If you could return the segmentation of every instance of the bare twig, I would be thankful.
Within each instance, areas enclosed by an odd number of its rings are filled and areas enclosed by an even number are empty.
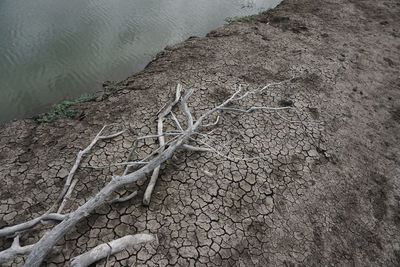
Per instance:
[[[181,146],[183,147],[181,148],[183,148],[190,151],[197,152],[212,152],[214,151],[208,148],[205,148],[193,146],[191,145],[185,144]]]
[[[158,165],[153,171],[152,175],[146,189],[143,199],[143,203],[146,207],[147,206],[149,205],[152,193],[159,175],[160,165]],[[163,130],[163,121],[164,117],[159,117],[158,120],[158,134],[162,134]],[[160,136],[159,141],[160,148],[159,153],[162,153],[164,149],[165,143],[165,138],[162,136]]]
[[[113,200],[111,203],[119,203],[127,201],[135,197],[138,193],[139,192],[135,191],[130,194],[124,197],[118,198]]]
[[[222,157],[232,161],[250,161],[260,159],[266,158],[261,156],[259,157],[244,157],[240,158],[236,157],[231,157],[227,155],[225,155],[216,149],[212,146],[207,143],[200,140],[194,139],[190,137],[188,138],[196,142],[198,142],[207,147],[208,147],[207,153],[208,152],[212,152]]]
[[[175,97],[175,99],[170,103],[167,102],[161,109],[158,113],[157,112],[158,117],[164,117],[168,115],[176,104],[180,101],[181,98],[182,86],[181,84],[178,84],[176,88]]]
[[[188,128],[193,126],[193,119],[192,115],[188,106],[188,102],[187,102],[191,95],[193,94],[194,90],[192,89],[190,90],[189,90],[187,94],[181,99],[181,104],[183,112],[185,115],[187,119]]]
[[[127,166],[131,167],[140,165],[144,165],[148,163],[149,162],[143,161],[134,161],[132,162],[128,162],[114,163],[109,165],[97,166],[81,166],[81,168],[98,169],[104,169],[114,167]]]
[[[173,112],[171,111],[170,113],[172,118],[175,123],[175,124],[178,129],[178,130],[183,131],[183,129],[179,121]]]
[[[31,228],[42,221],[50,220],[61,221],[67,218],[68,214],[65,214],[51,213],[49,214],[45,214],[41,216],[26,222],[16,225],[0,229],[0,237],[3,236],[10,236],[14,235],[14,234],[25,230]]]
[[[70,187],[69,188],[62,201],[57,212],[57,213],[61,213],[64,208],[65,205],[67,201],[72,193],[72,192],[78,181],[77,179],[74,179],[72,182]]]
[[[204,128],[217,125],[219,121],[220,117],[221,116],[217,116],[216,121],[213,123],[206,124],[201,126],[204,127],[206,127]]]
[[[51,212],[55,206],[62,201],[65,202],[64,198],[68,191],[72,192],[72,190],[69,190],[73,178],[79,166],[83,156],[90,151],[99,140],[104,140],[113,138],[118,136],[125,132],[125,130],[116,133],[111,135],[105,136],[101,136],[102,132],[110,125],[105,125],[101,129],[96,136],[89,145],[85,149],[78,152],[76,160],[67,177],[66,181],[62,190],[59,196],[55,202],[52,206],[48,211],[48,213]],[[63,205],[61,205],[57,212],[61,214],[63,207]],[[75,182],[74,185],[76,184]]]
[[[158,117],[157,132],[159,136],[159,152],[157,153],[161,153],[164,151],[165,143],[165,139],[163,133],[163,121],[166,116],[170,113],[171,113],[173,108],[178,102],[181,98],[181,91],[182,87],[179,83],[176,89],[176,93],[175,100],[160,113]],[[154,169],[151,177],[144,194],[143,200],[143,204],[146,206],[150,205],[151,196],[158,178],[160,169],[160,165]],[[178,126],[179,128],[180,126],[179,122],[176,118],[176,122]]]
[[[156,134],[158,135],[150,135],[137,137],[133,143],[129,154],[127,158],[127,161],[130,161],[133,155],[136,151],[139,141],[146,139],[150,139],[159,138],[160,136],[173,135],[181,135],[181,132],[173,131],[168,132],[162,133],[162,135]],[[131,166],[127,164],[127,165],[124,171],[123,175],[127,175],[130,170],[130,167],[135,166],[133,165]],[[149,158],[159,152],[156,150],[148,157],[140,161],[142,162],[146,161]],[[157,149],[161,149],[165,147],[160,147]]]
[[[270,107],[262,106],[260,107],[253,107],[246,109],[232,108],[226,107],[222,107],[218,109],[220,110],[227,111],[231,111],[245,113],[249,113],[258,110],[270,110],[274,111],[281,110],[291,109],[291,107]]]

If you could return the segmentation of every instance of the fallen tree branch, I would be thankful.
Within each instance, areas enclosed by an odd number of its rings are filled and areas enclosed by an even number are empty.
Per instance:
[[[194,146],[186,144],[185,143],[182,147],[187,150],[195,152],[213,152],[213,150],[212,149],[199,147]]]
[[[11,236],[17,233],[28,229],[31,228],[42,221],[49,220],[61,221],[67,218],[68,214],[65,214],[52,213],[48,214],[45,214],[41,216],[26,222],[16,225],[0,229],[0,237],[3,236]]]
[[[153,171],[152,175],[145,191],[143,199],[143,204],[147,207],[150,203],[151,196],[158,178],[160,168],[159,164]],[[163,117],[158,118],[158,133],[162,135],[163,130]],[[165,138],[162,136],[159,139],[160,148],[159,153],[162,153],[164,149],[165,143]]]
[[[70,196],[78,181],[77,179],[74,179],[71,184],[71,185],[63,198],[58,210],[57,213],[61,213],[64,208],[64,207]]]
[[[85,267],[102,259],[122,251],[127,248],[135,245],[154,241],[155,240],[154,236],[147,234],[138,234],[134,235],[127,235],[121,238],[99,245],[87,252],[78,256],[73,258],[70,263],[72,267]]]
[[[161,135],[155,135],[141,136],[136,138],[132,145],[132,147],[128,155],[127,160],[128,161],[130,161],[132,157],[132,156],[136,151],[139,141],[146,139],[158,138],[161,136],[169,135],[173,135],[178,136],[182,134],[182,131],[177,131],[179,132],[174,131],[176,132],[168,132],[164,133]],[[146,160],[157,153],[158,153],[158,151],[164,148],[164,146],[160,146],[159,148],[154,151],[149,156],[144,159],[141,160],[142,162]],[[131,166],[127,165],[125,169],[123,175],[127,175],[129,173],[130,169]],[[173,139],[168,142],[171,142],[176,139]]]
[[[124,197],[121,197],[113,200],[111,203],[119,203],[127,201],[131,199],[137,195],[138,193],[139,192],[135,191],[130,194]]]
[[[231,111],[245,113],[249,113],[258,110],[274,110],[272,111],[282,110],[291,109],[291,107],[252,107],[248,109],[244,110],[245,109],[234,108],[222,107],[218,110]]]
[[[216,120],[215,121],[215,122],[203,125],[202,127],[208,127],[217,125],[219,121],[220,117],[221,116],[217,116]]]
[[[104,130],[111,125],[105,125],[101,129],[96,136],[89,145],[85,149],[78,152],[75,162],[68,175],[65,183],[63,188],[54,204],[51,206],[47,213],[51,212],[58,204],[58,203],[67,201],[64,199],[68,191],[72,192],[73,188],[70,190],[72,180],[79,166],[83,156],[90,151],[99,140],[103,140],[115,138],[125,132],[125,130],[116,133],[111,135],[105,136],[101,135]],[[61,205],[58,209],[57,213],[61,213],[64,206],[62,203]],[[76,182],[72,184],[75,186]]]
[[[200,140],[195,139],[190,137],[190,139],[196,142],[198,142],[207,147],[207,151],[200,151],[203,152],[212,152],[222,157],[232,161],[250,161],[260,159],[266,158],[261,156],[257,157],[240,157],[242,158],[235,157],[231,157],[227,155],[225,155],[216,149],[212,146],[207,143]],[[183,146],[185,146],[184,144]]]
[[[132,162],[128,162],[114,163],[109,165],[99,166],[81,166],[81,168],[98,169],[104,169],[114,167],[127,166],[131,167],[139,165],[144,165],[148,163],[149,162],[141,161],[134,161]]]
[[[239,89],[221,104],[206,112],[194,122],[194,121],[187,102],[189,98],[193,93],[191,89],[185,96],[180,98],[182,110],[187,119],[187,128],[161,153],[159,153],[145,165],[132,173],[117,177],[115,177],[93,197],[86,202],[86,203],[70,214],[71,215],[43,236],[35,246],[33,250],[29,255],[25,265],[34,267],[39,266],[56,242],[74,227],[77,222],[86,217],[96,208],[102,205],[113,192],[125,185],[135,182],[144,177],[171,157],[175,151],[185,144],[201,125],[204,120],[232,102],[240,100],[251,93],[256,93],[254,90],[240,95],[242,91],[239,85]],[[261,90],[256,91],[259,92],[270,86],[266,86]]]
[[[183,129],[179,121],[173,112],[171,111],[170,113],[172,118],[175,123],[176,126],[178,130],[183,131]]]
[[[19,239],[19,235],[17,235],[14,239],[12,244],[11,247],[5,250],[0,252],[0,264],[5,263],[12,259],[16,256],[20,255],[24,255],[30,253],[32,250],[34,246],[35,245],[29,245],[22,247],[20,246]]]
[[[181,97],[181,93],[182,87],[179,83],[176,89],[176,93],[175,100],[169,105],[159,114],[158,118],[157,129],[157,133],[159,136],[159,149],[158,153],[162,153],[164,151],[165,143],[165,138],[163,134],[163,121],[166,116],[170,113],[171,113],[173,108],[179,101]],[[151,177],[144,194],[143,200],[143,204],[146,206],[150,205],[151,196],[158,178],[160,169],[160,165],[154,169]],[[178,121],[175,116],[177,126],[181,129],[182,129]]]
[[[188,128],[194,127],[193,126],[193,121],[194,123],[193,117],[190,111],[188,104],[188,100],[193,93],[194,91],[192,88],[181,100],[181,104],[183,112],[187,119]]]
[[[153,180],[153,184],[149,191],[148,204],[157,178],[159,174],[159,166],[173,156],[174,152],[181,148],[207,152],[211,151],[230,160],[250,160],[259,159],[263,157],[245,158],[228,157],[205,142],[197,140],[191,136],[199,134],[198,129],[205,126],[201,124],[216,112],[235,111],[248,113],[254,110],[270,109],[276,112],[279,108],[263,107],[250,107],[248,112],[239,108],[227,108],[231,103],[239,101],[252,94],[260,93],[274,85],[293,80],[289,79],[278,83],[274,83],[264,86],[263,88],[243,93],[240,86],[232,95],[219,105],[205,112],[196,121],[189,108],[188,101],[194,91],[190,90],[184,97],[180,96],[181,88],[178,84],[175,100],[170,104],[163,107],[158,115],[158,131],[157,135],[144,136],[136,138],[133,144],[127,160],[128,163],[131,161],[131,155],[136,152],[139,141],[150,138],[159,138],[159,147],[137,162],[143,163],[141,167],[129,173],[130,165],[128,164],[123,175],[114,177],[96,194],[85,203],[74,211],[66,215],[58,215],[63,216],[62,221],[51,230],[44,235],[34,246],[26,261],[25,266],[34,267],[40,265],[46,256],[58,241],[67,233],[82,219],[88,216],[98,207],[108,202],[107,199],[117,190],[127,185],[134,183],[152,173],[154,177],[150,182]],[[171,140],[165,142],[166,133],[163,132],[163,121],[170,113],[177,126],[177,130],[169,133],[174,136]],[[122,131],[111,136],[100,136],[103,128],[89,146],[85,150],[80,152],[74,165],[70,172],[73,176],[80,162],[83,152],[87,153],[94,145],[96,139],[107,138],[112,138],[122,133]],[[181,111],[185,115],[187,122],[184,131],[177,118],[175,121],[176,116],[171,114],[172,109],[179,101],[181,105]],[[60,196],[60,200],[67,194],[71,184],[70,174]],[[198,142],[207,148],[199,148],[186,144],[191,140]],[[126,197],[129,199],[135,195],[135,192]],[[42,216],[34,220],[40,221]],[[214,124],[218,124],[218,116],[217,120]],[[122,202],[125,198],[120,199]]]

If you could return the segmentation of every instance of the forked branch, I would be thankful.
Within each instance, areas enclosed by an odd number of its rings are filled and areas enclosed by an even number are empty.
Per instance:
[[[230,107],[235,103],[253,94],[261,94],[268,88],[293,80],[289,79],[278,83],[272,83],[256,90],[243,92],[240,86],[232,95],[219,105],[207,111],[196,119],[191,113],[188,102],[194,91],[190,90],[185,95],[181,97],[182,85],[177,86],[174,100],[162,108],[158,114],[157,129],[157,134],[148,136],[138,137],[134,142],[126,163],[116,163],[120,166],[126,166],[124,173],[120,176],[113,177],[109,183],[103,187],[100,191],[81,206],[67,215],[55,214],[47,214],[26,223],[0,230],[9,235],[28,228],[47,218],[52,219],[46,216],[53,216],[61,222],[43,236],[34,246],[26,261],[25,266],[39,266],[56,243],[82,219],[90,214],[98,207],[109,202],[109,198],[120,188],[134,183],[152,173],[150,181],[144,196],[143,203],[148,205],[159,174],[160,165],[169,159],[180,148],[198,152],[210,152],[231,160],[255,160],[263,157],[245,158],[235,158],[225,155],[207,143],[194,138],[202,133],[198,132],[205,127],[217,125],[220,119],[220,115],[215,122],[210,124],[203,124],[204,121],[208,121],[214,113],[231,112],[249,113],[255,111],[266,110],[278,112],[292,107],[278,107],[256,106],[245,109],[238,107]],[[123,131],[107,136],[101,135],[106,125],[96,136],[87,148],[79,152],[76,161],[69,174],[56,204],[62,202],[58,210],[62,211],[63,207],[62,200],[68,198],[73,189],[71,181],[81,161],[82,156],[90,151],[97,141],[115,137],[123,133]],[[135,153],[140,141],[149,138],[158,138],[159,147],[143,158],[132,162],[131,156]],[[179,102],[181,111],[186,117],[186,124],[184,128],[172,111]],[[176,124],[176,131],[164,132],[164,121],[168,118]],[[83,255],[93,253],[89,252],[74,258],[73,263],[77,266],[83,262],[90,262],[83,259]],[[116,202],[125,201],[135,196],[136,192],[125,197],[115,200]],[[104,255],[110,249],[99,248],[95,251],[107,251],[99,254]],[[191,141],[204,147],[189,145]],[[166,142],[165,136],[174,136]],[[89,259],[97,259],[97,256],[90,256]],[[130,168],[135,166],[134,172],[130,172]],[[116,245],[116,251],[121,247]]]
[[[14,239],[13,243],[12,243],[11,247],[5,250],[0,252],[0,264],[4,263],[14,258],[15,256],[27,254],[31,252],[34,246],[35,245],[29,245],[21,247],[19,241],[19,235],[17,235]]]

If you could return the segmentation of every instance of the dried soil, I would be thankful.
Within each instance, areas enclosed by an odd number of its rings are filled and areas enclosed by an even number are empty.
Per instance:
[[[380,1],[364,0],[284,0],[277,8],[263,13],[248,22],[235,22],[211,32],[205,37],[196,37],[165,49],[141,72],[121,82],[117,88],[106,92],[94,102],[80,104],[81,116],[77,120],[61,119],[51,123],[40,124],[30,119],[15,121],[2,126],[0,132],[0,227],[17,223],[37,216],[46,210],[55,199],[79,149],[85,147],[104,124],[117,123],[132,130],[117,139],[99,144],[83,164],[100,165],[124,160],[135,135],[156,132],[155,114],[173,94],[177,82],[197,89],[190,106],[196,114],[218,103],[239,83],[251,88],[299,75],[295,81],[274,88],[266,94],[245,104],[294,105],[304,120],[319,120],[321,124],[304,127],[283,120],[274,114],[263,112],[246,115],[226,114],[214,135],[216,145],[233,139],[232,151],[241,155],[263,154],[265,158],[250,162],[236,162],[206,154],[180,152],[163,167],[150,207],[142,207],[140,197],[121,204],[107,205],[80,223],[75,230],[66,236],[47,260],[46,265],[64,265],[72,257],[106,241],[128,234],[145,231],[158,234],[158,243],[130,249],[109,258],[108,266],[144,265],[155,266],[177,265],[188,266],[214,265],[259,266],[400,266],[400,256],[400,3],[395,0]],[[69,211],[86,200],[121,169],[112,168],[103,170],[80,169],[77,175],[79,179],[73,198],[66,206]],[[34,243],[48,226],[42,226],[21,236],[22,244]],[[1,238],[0,249],[8,249],[12,240]],[[9,264],[19,266],[25,261],[22,257]],[[142,193],[145,182],[136,185]]]

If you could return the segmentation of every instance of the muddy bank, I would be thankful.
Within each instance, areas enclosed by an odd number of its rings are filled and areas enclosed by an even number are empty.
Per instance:
[[[158,234],[158,243],[130,249],[110,258],[108,265],[179,265],[296,266],[345,265],[368,266],[396,266],[400,264],[400,170],[399,166],[400,146],[400,38],[399,3],[395,1],[286,0],[276,8],[244,22],[233,23],[210,33],[205,37],[191,39],[167,48],[142,72],[129,78],[93,102],[80,104],[81,115],[77,120],[61,119],[49,124],[39,124],[32,120],[22,120],[7,124],[0,129],[0,227],[36,217],[50,207],[57,195],[78,151],[86,146],[104,124],[117,123],[131,130],[115,140],[100,144],[83,163],[95,166],[124,160],[135,135],[156,133],[156,113],[173,95],[175,85],[180,81],[186,87],[198,88],[190,105],[196,115],[223,100],[238,83],[250,88],[296,76],[300,78],[276,88],[244,105],[261,104],[274,106],[289,100],[299,109],[302,120],[322,122],[305,127],[290,123],[271,113],[254,113],[249,116],[224,115],[214,137],[216,144],[234,140],[233,152],[245,155],[263,154],[264,158],[254,162],[234,162],[207,154],[180,152],[173,160],[164,165],[150,207],[142,207],[140,198],[144,190],[144,181],[125,191],[139,189],[139,196],[126,203],[107,205],[80,223],[77,228],[63,239],[46,264],[62,266],[71,258],[99,244],[131,233],[148,232]],[[94,170],[82,169],[77,173],[78,183],[72,201],[66,205],[66,212],[81,204],[121,169]],[[22,244],[34,243],[46,230],[42,226],[21,236]],[[1,238],[0,249],[8,248],[12,240]],[[13,264],[21,265],[24,258],[18,258]]]

